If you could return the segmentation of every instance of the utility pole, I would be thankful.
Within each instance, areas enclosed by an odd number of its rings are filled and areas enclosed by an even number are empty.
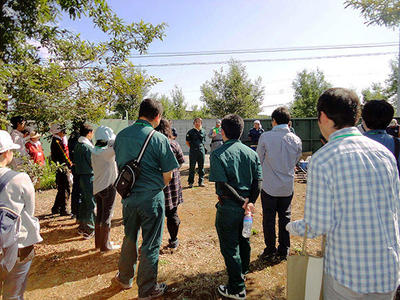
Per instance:
[[[396,115],[399,116],[400,116],[400,24],[399,27],[399,46],[398,63],[397,81],[397,111]]]

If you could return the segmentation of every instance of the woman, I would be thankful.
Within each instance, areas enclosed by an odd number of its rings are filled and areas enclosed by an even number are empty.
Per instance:
[[[40,135],[36,131],[32,131],[29,135],[29,139],[25,145],[27,151],[34,163],[38,164],[41,166],[43,166],[45,162],[45,158],[42,146],[40,140],[39,141]]]
[[[115,135],[110,127],[101,126],[95,131],[96,144],[91,156],[93,172],[94,171],[93,192],[97,207],[97,214],[95,222],[95,248],[103,252],[121,248],[117,245],[113,245],[110,241],[110,231],[112,214],[115,201],[116,191],[113,185],[117,177],[118,170],[115,160],[115,153],[113,147],[112,147],[115,140]]]
[[[167,247],[172,249],[176,249],[178,247],[179,243],[177,236],[180,223],[180,220],[177,213],[177,206],[183,202],[182,191],[179,168],[173,169],[173,175],[171,180],[169,184],[164,188],[165,202],[165,213],[167,220],[167,225],[168,231],[170,235],[169,243]],[[159,125],[156,130],[162,133],[169,138],[171,148],[180,166],[184,163],[184,158],[182,150],[180,146],[177,141],[173,139],[170,123],[168,120],[162,119]]]

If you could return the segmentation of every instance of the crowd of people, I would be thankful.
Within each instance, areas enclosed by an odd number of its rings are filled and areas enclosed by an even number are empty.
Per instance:
[[[268,262],[277,263],[288,258],[290,247],[290,235],[325,236],[323,299],[393,299],[400,279],[400,237],[399,230],[400,190],[399,172],[400,160],[399,126],[393,122],[394,109],[387,101],[373,100],[366,103],[361,110],[360,101],[354,92],[340,88],[332,88],[324,92],[319,98],[317,106],[319,129],[326,144],[313,155],[309,163],[304,219],[291,221],[291,203],[293,199],[295,167],[302,155],[302,143],[291,125],[291,115],[286,107],[278,107],[271,115],[272,130],[264,132],[260,121],[256,120],[248,135],[251,141],[249,148],[240,141],[244,127],[243,119],[235,114],[224,116],[208,133],[211,143],[209,182],[214,182],[217,197],[215,226],[228,275],[228,282],[217,287],[218,292],[227,298],[246,299],[246,275],[249,271],[251,247],[249,238],[242,235],[244,215],[254,215],[256,199],[261,195],[265,248],[259,257]],[[78,225],[77,233],[88,239],[95,238],[95,248],[103,252],[121,248],[117,274],[113,280],[122,290],[131,288],[136,274],[140,299],[151,299],[164,295],[168,285],[157,281],[159,253],[166,216],[169,235],[168,247],[175,250],[179,245],[178,233],[180,224],[177,207],[183,202],[180,168],[184,162],[183,153],[170,122],[162,118],[163,109],[160,103],[152,99],[144,99],[140,105],[138,121],[115,135],[111,128],[101,125],[95,132],[92,126],[86,123],[74,128],[73,133],[67,141],[65,128],[57,124],[52,124],[51,160],[64,166],[56,172],[57,195],[51,211],[55,214],[76,218]],[[34,244],[42,242],[38,220],[34,217],[35,193],[31,179],[25,173],[13,171],[5,166],[19,164],[18,160],[13,160],[13,151],[18,151],[40,165],[44,164],[44,156],[37,131],[26,132],[26,121],[21,117],[13,117],[11,121],[13,129],[11,133],[0,130],[0,212],[1,232],[0,287],[4,299],[22,299],[34,253]],[[122,199],[124,234],[122,246],[114,245],[110,240],[110,226],[117,192],[114,183],[118,177],[118,171],[137,158],[143,147],[144,151],[140,161],[140,171],[128,196]],[[196,163],[198,167],[198,186],[204,187],[204,170],[206,133],[202,126],[202,118],[196,118],[186,136],[186,142],[189,147],[189,168],[188,187],[193,188]],[[143,238],[139,256],[138,239],[139,229]],[[275,229],[276,215],[278,215],[278,242]],[[362,116],[361,126],[357,128],[360,112]],[[66,207],[71,197],[71,213]],[[18,235],[13,243],[13,229]]]

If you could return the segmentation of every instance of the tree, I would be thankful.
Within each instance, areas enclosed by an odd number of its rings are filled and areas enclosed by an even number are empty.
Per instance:
[[[173,119],[183,119],[186,117],[186,113],[187,105],[185,101],[185,98],[183,94],[182,89],[177,86],[175,86],[173,90],[171,92],[171,96],[173,107]]]
[[[327,89],[332,85],[325,81],[325,77],[322,71],[318,70],[309,72],[305,69],[297,74],[297,78],[292,82],[292,86],[294,90],[294,100],[290,106],[290,110],[293,117],[317,117],[317,112],[316,107],[319,96]]]
[[[371,100],[388,100],[387,94],[385,88],[379,83],[372,83],[370,87],[362,90],[361,95],[362,93],[362,98],[364,103]]]
[[[239,115],[243,118],[250,118],[257,115],[260,111],[260,106],[262,105],[264,93],[264,88],[261,84],[261,79],[260,77],[253,82],[249,79],[245,67],[238,62],[233,60],[230,60],[228,70],[225,74],[223,68],[219,71],[214,71],[214,76],[210,81],[206,81],[201,87],[201,99],[209,110],[212,115],[222,118],[225,115],[234,113]]]
[[[20,114],[36,121],[40,131],[46,131],[49,123],[53,121],[66,122],[77,119],[93,121],[94,122],[105,116],[106,112],[115,108],[121,112],[129,108],[128,113],[132,116],[136,114],[138,104],[149,87],[159,81],[156,77],[148,77],[144,72],[137,70],[127,59],[132,50],[144,53],[153,39],[162,39],[165,24],[154,26],[143,22],[126,24],[111,11],[105,0],[47,0],[17,1],[7,0],[1,2],[0,19],[5,21],[0,27],[0,108],[7,113]],[[74,19],[85,15],[92,19],[93,23],[107,35],[103,41],[95,43],[81,40],[80,36],[57,27],[55,20],[64,12]],[[49,53],[49,57],[40,57],[40,46],[45,46]],[[9,24],[12,35],[8,34],[7,27],[3,24]]]

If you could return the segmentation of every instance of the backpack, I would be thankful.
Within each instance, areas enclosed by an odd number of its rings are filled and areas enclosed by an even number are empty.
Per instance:
[[[143,145],[137,158],[126,163],[122,168],[114,184],[114,186],[123,199],[127,198],[131,195],[133,187],[140,174],[140,162],[149,142],[151,138],[155,132],[154,128],[148,135]]]
[[[5,270],[9,272],[13,269],[18,257],[18,235],[20,228],[20,215],[16,212],[9,208],[5,206],[5,204],[0,202],[0,270]],[[4,175],[0,177],[0,194],[11,179],[19,173],[8,171]]]

